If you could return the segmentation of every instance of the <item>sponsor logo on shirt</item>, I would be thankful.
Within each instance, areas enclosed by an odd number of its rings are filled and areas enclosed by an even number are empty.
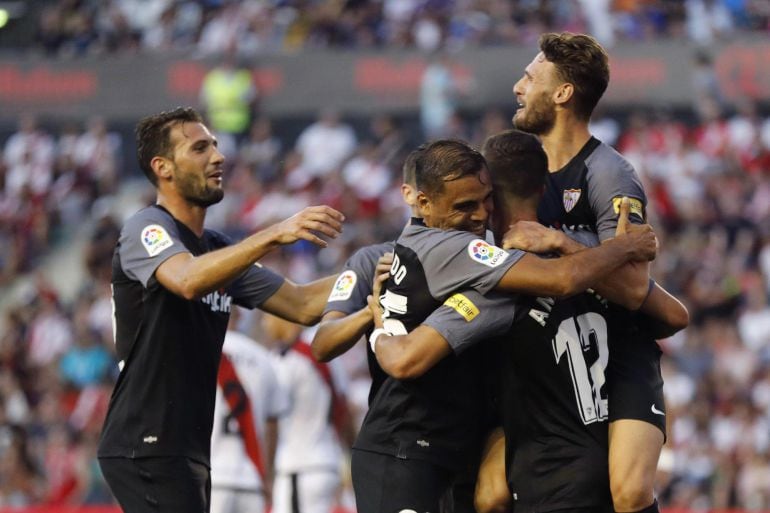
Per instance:
[[[575,206],[578,202],[581,195],[582,189],[568,189],[563,191],[563,202],[566,212],[570,212]]]
[[[503,263],[508,258],[508,252],[496,246],[494,246],[481,239],[477,239],[468,244],[468,252],[472,260],[481,263],[490,267],[495,267]]]
[[[443,304],[452,308],[468,322],[472,321],[479,313],[479,311],[475,304],[462,294],[457,293],[447,299]]]
[[[642,201],[636,198],[629,197],[629,217],[634,214],[638,216],[640,220],[644,221],[644,207]],[[615,213],[619,215],[620,209],[620,204],[622,200],[622,196],[617,196],[612,199],[613,208]]]
[[[221,289],[222,290],[212,292],[201,298],[201,302],[210,306],[212,312],[221,312],[230,313],[231,307],[232,297]]]
[[[357,276],[355,272],[351,270],[347,270],[339,275],[335,283],[328,299],[328,302],[337,301],[341,301],[349,299],[351,296],[357,281]]]
[[[165,229],[161,226],[156,224],[146,226],[142,231],[141,240],[150,257],[154,257],[173,245],[173,241]]]

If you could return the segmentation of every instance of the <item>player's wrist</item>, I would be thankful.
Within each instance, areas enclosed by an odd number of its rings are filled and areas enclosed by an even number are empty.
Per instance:
[[[372,352],[376,354],[375,348],[378,337],[383,334],[391,336],[392,334],[391,332],[383,328],[376,328],[371,334],[369,338],[369,342]]]
[[[255,233],[247,239],[251,241],[253,250],[258,251],[271,250],[276,248],[281,245],[280,237],[281,235],[276,225],[271,225]]]
[[[552,230],[548,232],[553,242],[552,245],[555,252],[561,255],[572,253],[570,245],[571,239],[567,235],[560,231],[556,230]]]

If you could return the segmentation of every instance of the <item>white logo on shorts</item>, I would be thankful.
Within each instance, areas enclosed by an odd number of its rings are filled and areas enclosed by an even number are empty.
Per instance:
[[[665,412],[657,409],[654,403],[653,403],[651,407],[651,409],[652,413],[665,416]]]

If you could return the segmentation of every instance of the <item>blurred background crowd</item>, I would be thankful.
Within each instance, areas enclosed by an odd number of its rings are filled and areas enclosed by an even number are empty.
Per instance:
[[[141,51],[191,50],[204,54],[217,53],[233,45],[242,55],[332,47],[339,48],[412,47],[430,51],[442,46],[451,48],[533,42],[543,30],[590,32],[608,46],[619,40],[647,40],[662,37],[681,37],[704,43],[749,31],[767,32],[770,28],[770,7],[765,0],[332,0],[241,0],[58,0],[41,11],[36,27],[36,48],[50,54],[63,55]]]
[[[653,275],[690,309],[691,327],[661,343],[669,435],[660,464],[658,492],[662,506],[701,509],[734,507],[753,511],[770,510],[770,114],[761,102],[726,103],[707,81],[693,106],[683,111],[656,108],[597,112],[591,130],[601,139],[616,146],[635,166],[648,192],[650,219],[662,244]],[[112,502],[95,460],[95,447],[117,370],[113,353],[110,278],[112,252],[123,218],[154,200],[153,190],[136,168],[131,133],[96,115],[81,122],[43,122],[31,113],[15,119],[18,127],[0,142],[0,291],[21,290],[0,300],[0,508],[36,504],[100,504]],[[770,31],[770,2],[759,0],[410,0],[284,1],[60,0],[41,7],[31,48],[53,55],[173,49],[217,54],[296,50],[318,47],[417,47],[425,50],[456,45],[532,43],[543,30],[593,30],[605,43],[670,36],[705,42],[737,33]],[[337,272],[351,253],[361,246],[396,238],[408,216],[399,191],[403,158],[427,137],[452,136],[480,145],[485,137],[510,127],[513,104],[469,113],[450,101],[436,101],[447,78],[440,67],[429,66],[423,77],[420,113],[350,118],[332,109],[319,110],[316,118],[292,129],[261,112],[258,91],[247,81],[240,96],[245,116],[224,116],[204,81],[199,106],[217,131],[227,158],[225,201],[209,210],[208,225],[239,238],[314,204],[328,204],[346,213],[347,220],[342,237],[323,250],[299,243],[266,258],[265,264],[300,282]],[[359,420],[365,411],[368,385],[363,351],[355,351],[344,358],[352,383],[348,396]],[[69,278],[67,290],[50,277],[52,272]]]

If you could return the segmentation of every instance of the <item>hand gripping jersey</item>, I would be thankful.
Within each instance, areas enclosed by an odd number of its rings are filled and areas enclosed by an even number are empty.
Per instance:
[[[462,292],[469,303],[473,304],[484,322],[468,322],[451,307],[443,305],[424,322],[435,328],[449,341],[460,340],[471,343],[495,336],[499,350],[501,394],[500,405],[502,422],[506,438],[506,471],[516,513],[541,513],[563,509],[584,508],[598,511],[613,510],[609,486],[607,429],[608,411],[605,371],[609,358],[607,342],[612,327],[607,318],[606,302],[589,292],[558,301],[547,298],[520,297],[518,300],[495,293],[482,296],[473,290]]]
[[[468,346],[460,342],[452,347],[455,353],[444,359],[419,378],[401,381],[388,377],[375,396],[354,447],[360,449],[405,458],[423,459],[451,469],[457,469],[465,465],[470,454],[475,451],[483,416],[482,381],[479,366],[480,353],[472,350],[464,351]],[[470,282],[484,293],[493,288],[505,272],[524,254],[517,251],[507,253],[469,232],[433,230],[415,222],[407,226],[397,242],[390,278],[380,299],[385,314],[384,327],[396,334],[404,334],[418,326],[433,310],[446,301],[471,319],[476,313],[461,298],[451,296],[459,284]]]
[[[561,170],[548,174],[545,193],[538,210],[539,221],[547,225],[559,229],[595,233],[601,242],[615,236],[620,202],[624,195],[630,198],[630,222],[643,223],[646,218],[646,197],[638,176],[628,161],[609,146],[592,137],[574,158]],[[647,326],[646,316],[639,312],[631,312],[616,305],[610,305],[611,316],[620,328],[610,340],[610,362],[608,373],[610,388],[610,420],[625,419],[643,420],[657,426],[665,433],[665,422],[660,365],[660,350]]]
[[[629,219],[635,223],[642,223],[646,217],[646,197],[640,181],[635,171],[628,161],[609,146],[592,137],[574,158],[561,170],[548,174],[546,185],[546,190],[538,209],[538,218],[544,224],[558,229],[567,228],[574,231],[589,231],[598,235],[601,242],[614,236],[618,217],[620,201],[623,196],[629,197],[631,205]]]
[[[333,287],[324,310],[324,314],[334,310],[349,315],[367,306],[367,296],[371,295],[374,275],[378,259],[386,253],[394,251],[395,241],[366,246],[356,251],[346,262]],[[368,401],[370,405],[380,386],[387,376],[378,363],[376,357],[367,343],[366,347],[368,367],[372,381]],[[368,330],[366,336],[367,340],[372,330]]]
[[[274,294],[283,283],[283,278],[257,265],[251,267],[228,286],[195,300],[187,300],[165,289],[154,277],[156,269],[168,258],[178,253],[188,252],[195,256],[229,245],[229,238],[207,229],[201,239],[159,205],[140,210],[124,224],[113,258],[112,288],[115,313],[115,342],[120,371],[111,399],[101,437],[98,453],[99,458],[110,457],[185,456],[208,466],[218,368],[222,346],[232,303],[251,308],[257,307]]]

